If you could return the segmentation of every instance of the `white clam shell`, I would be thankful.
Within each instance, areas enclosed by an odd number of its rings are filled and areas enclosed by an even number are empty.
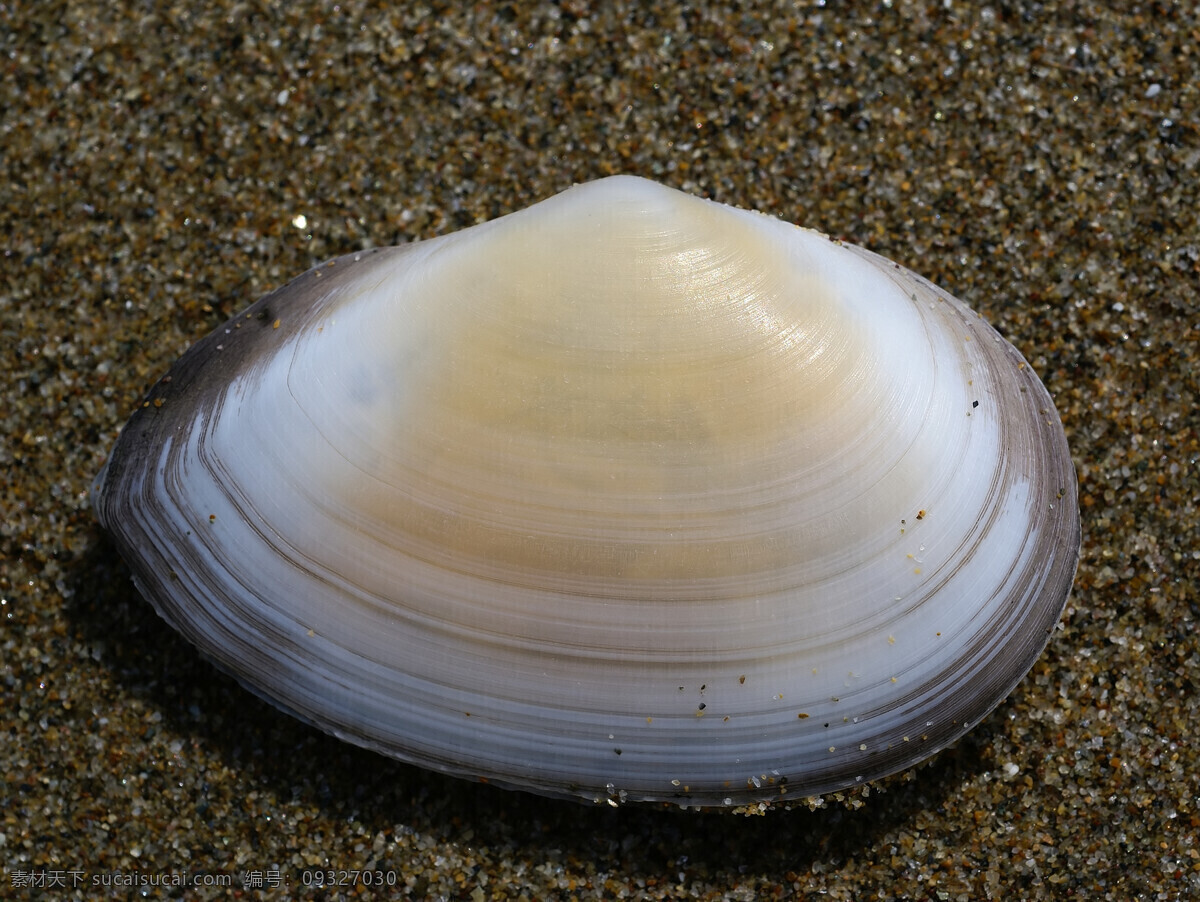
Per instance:
[[[343,738],[426,767],[551,795],[723,805],[824,793],[905,768],[961,736],[1011,691],[1040,653],[1069,593],[1080,545],[1076,482],[1062,427],[1048,395],[1020,354],[963,304],[896,264],[791,224],[698,199],[638,178],[616,177],[575,187],[527,210],[443,238],[339,258],[300,276],[191,348],[126,427],[93,492],[95,508],[157,610],[223,668],[293,713]]]

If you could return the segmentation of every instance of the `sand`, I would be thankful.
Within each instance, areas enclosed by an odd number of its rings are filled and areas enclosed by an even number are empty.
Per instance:
[[[1200,354],[1200,17],[1178,4],[1031,3],[655,5],[566,3],[459,6],[215,2],[204,4],[62,2],[0,7],[1,324],[1,672],[0,895],[18,898],[352,898],[390,892],[442,899],[1181,899],[1200,895],[1197,588],[1200,583],[1198,385]],[[1056,399],[1078,468],[1084,539],[1075,592],[1046,652],[1008,700],[953,748],[860,794],[752,818],[670,811],[582,807],[434,775],[340,743],[278,712],[219,673],[154,615],[91,516],[87,492],[123,422],[157,378],[188,345],[257,297],[321,260],[353,250],[435,236],[521,208],[573,183],[623,171],[816,228],[905,263],[973,305],[1023,352]]]

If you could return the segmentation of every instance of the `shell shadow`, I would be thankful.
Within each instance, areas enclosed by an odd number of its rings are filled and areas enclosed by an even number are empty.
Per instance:
[[[819,810],[770,811],[763,817],[741,817],[722,813],[634,807],[612,809],[542,798],[428,772],[342,742],[285,714],[217,669],[161,619],[137,591],[113,544],[96,528],[95,537],[69,572],[73,590],[65,611],[117,685],[161,715],[162,728],[185,739],[193,754],[218,756],[226,771],[240,775],[234,796],[268,792],[278,810],[293,804],[315,807],[333,822],[354,820],[374,834],[420,833],[447,844],[469,844],[475,856],[514,857],[537,864],[581,862],[598,871],[612,869],[625,878],[722,880],[722,875],[753,873],[780,880],[806,872],[814,862],[848,860],[876,847],[884,836],[923,811],[936,810],[968,780],[994,766],[988,751],[999,713],[994,712],[962,740],[919,767],[920,774],[879,780],[857,811],[833,801]],[[270,847],[261,824],[248,816],[243,840]],[[131,745],[147,741],[143,736],[129,735]],[[371,865],[388,868],[386,856]]]

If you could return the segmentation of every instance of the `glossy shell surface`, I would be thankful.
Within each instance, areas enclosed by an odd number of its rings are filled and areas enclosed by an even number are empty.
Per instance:
[[[1048,394],[1019,353],[962,303],[895,263],[786,222],[699,199],[636,177],[616,177],[574,187],[524,211],[441,238],[336,258],[267,296],[186,352],[127,424],[93,490],[94,507],[156,610],[222,668],[290,712],[340,737],[420,766],[549,795],[714,806],[793,798],[845,788],[908,767],[958,738],[1003,699],[1036,660],[1065,607],[1079,551],[1076,481],[1063,430]]]

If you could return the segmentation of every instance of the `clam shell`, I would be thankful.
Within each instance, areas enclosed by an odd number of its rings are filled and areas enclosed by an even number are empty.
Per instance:
[[[93,490],[94,508],[158,612],[223,669],[290,712],[340,737],[420,766],[553,796],[720,806],[825,793],[906,768],[957,739],[1004,698],[1037,659],[1067,600],[1081,538],[1072,461],[1051,399],[1021,355],[966,306],[913,273],[876,255],[772,218],[699,199],[636,177],[616,177],[578,186],[521,212],[438,239],[344,256],[317,267],[259,301],[189,350],[130,420]]]

